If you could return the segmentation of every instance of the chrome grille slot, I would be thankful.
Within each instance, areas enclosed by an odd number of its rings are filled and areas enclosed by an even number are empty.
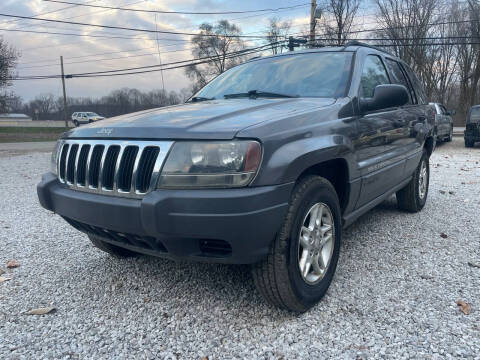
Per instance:
[[[68,139],[62,141],[59,152],[58,169],[58,177],[60,181],[70,188],[81,191],[115,196],[141,198],[147,193],[155,189],[165,158],[173,143],[168,141],[94,140],[83,140]]]
[[[158,147],[153,147],[149,146],[144,149],[139,162],[136,183],[137,192],[144,193],[147,191],[150,186],[151,178],[151,174],[157,158],[159,151]]]
[[[66,179],[67,183],[69,183],[73,184],[75,181],[75,172],[76,168],[75,168],[78,149],[78,144],[75,144],[71,145],[70,150],[68,154],[67,167]]]
[[[104,150],[104,145],[96,145],[93,150],[89,164],[88,179],[90,181],[88,181],[90,188],[96,188],[98,187],[98,183],[100,171],[100,165]]]
[[[88,145],[83,145],[80,151],[80,152],[77,165],[77,179],[76,184],[79,186],[85,186],[86,184],[86,180],[87,162],[90,149],[91,146],[87,144]]]
[[[69,144],[65,144],[62,148],[59,167],[59,177],[61,181],[64,181],[65,179],[66,167],[66,162],[69,146]]]
[[[120,145],[113,145],[108,148],[104,161],[103,165],[102,178],[102,184],[103,190],[113,190],[114,179],[117,160],[120,150]]]
[[[138,152],[138,146],[127,146],[124,150],[122,158],[118,172],[118,176],[117,185],[119,191],[129,192],[132,184],[133,169]]]

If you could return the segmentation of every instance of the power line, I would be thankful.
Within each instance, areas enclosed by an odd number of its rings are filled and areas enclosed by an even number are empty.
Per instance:
[[[45,48],[65,46],[78,43],[82,43],[82,41],[71,43],[47,46],[22,49],[22,51],[30,51]],[[85,16],[93,14],[91,13],[84,13],[84,14],[73,16],[68,17],[62,19],[65,20]],[[146,1],[142,0],[127,4],[130,5],[136,4]],[[52,27],[45,26],[40,24],[40,27],[44,27],[48,28],[59,29],[56,26]],[[111,11],[109,9],[105,10],[98,11],[92,13],[94,14],[102,12]],[[82,34],[82,37],[94,37],[93,35],[87,34]],[[102,32],[102,37],[104,33],[105,34],[110,34],[117,35],[114,33]],[[117,38],[121,38],[117,36],[118,37],[111,36],[113,37],[107,37],[112,39]],[[36,25],[30,24],[25,27],[31,27]],[[136,36],[132,36],[132,39],[141,38]],[[255,15],[253,16],[264,16],[265,14]],[[247,33],[245,35],[253,34],[257,32]],[[235,18],[238,19],[247,18],[245,17]],[[16,19],[11,21],[17,21],[22,19]],[[151,38],[144,38],[150,40],[154,40]],[[57,35],[67,35],[62,33]],[[236,20],[234,19],[229,19],[229,21]],[[285,10],[280,10],[277,12],[283,11],[287,11]],[[33,16],[38,16],[42,14],[38,14]],[[75,36],[81,37],[78,35],[70,35]],[[251,15],[246,17],[252,17]],[[66,9],[65,7],[61,9]],[[42,31],[37,31],[40,33]],[[99,0],[92,0],[97,1]],[[13,29],[16,30],[18,29]]]
[[[188,66],[204,64],[211,62],[213,57],[208,60],[192,62],[186,64],[167,67],[163,67],[160,69],[153,69],[129,72],[118,73],[111,73],[112,71],[92,73],[76,74],[67,75],[67,78],[86,78],[105,77],[129,75],[156,72],[164,70],[169,70],[188,67]],[[431,43],[409,44],[372,44],[372,46],[385,47],[393,47],[397,46],[401,47],[416,46],[437,46],[460,45],[480,45],[480,42],[452,42],[448,43]],[[8,80],[35,80],[54,79],[58,79],[61,75],[51,75],[47,76],[35,76],[11,78]],[[225,58],[228,59],[243,55],[248,55],[264,51],[265,49],[254,50],[252,49],[246,49],[245,52],[239,55],[235,53],[228,54]],[[273,43],[262,46],[264,47],[271,46]],[[164,66],[175,64],[175,63],[170,63],[168,64],[164,64]],[[187,61],[177,62],[176,63],[182,63]],[[345,40],[349,42],[349,39]]]
[[[76,56],[72,57],[69,57],[69,59],[76,59],[81,58],[98,56],[115,54],[132,52],[146,50],[154,48],[156,48],[156,46],[150,46],[152,47],[139,48],[110,52],[97,53],[93,54]],[[46,59],[42,60],[17,63],[20,65],[31,64],[33,63],[36,64],[42,62],[48,62],[52,63],[54,60],[55,62],[58,60],[49,59]],[[179,45],[177,44],[172,44],[172,46],[175,45]]]
[[[10,29],[0,28],[0,31],[15,32],[28,33],[43,34],[62,35],[66,36],[87,37],[98,38],[121,39],[143,39],[154,40],[156,39],[134,36],[115,36],[101,35],[89,34],[67,33],[60,32],[40,31],[32,30]],[[187,42],[190,40],[178,39],[162,38],[158,40],[172,41]]]
[[[172,14],[195,15],[209,15],[242,14],[248,13],[267,12],[275,12],[281,10],[287,10],[302,7],[309,5],[308,3],[300,4],[292,6],[286,7],[272,8],[252,10],[236,11],[212,12],[203,12],[181,11],[170,11],[158,10],[138,9],[118,7],[107,6],[101,5],[94,5],[83,3],[79,3],[67,1],[53,0],[44,0],[42,1],[50,2],[80,6],[113,10],[118,10],[136,12],[150,13],[165,14]]]
[[[81,61],[65,62],[64,65],[78,64],[85,63],[97,62],[106,61],[116,60],[128,58],[132,58],[148,56],[158,55],[158,51],[154,53],[149,53],[145,54],[133,55],[118,57],[107,58],[99,59],[85,60]],[[44,65],[38,65],[22,67],[21,69],[41,68],[57,66],[60,64],[57,62],[53,63]],[[182,49],[166,51],[162,51],[162,53],[167,53],[180,52],[191,51],[192,49],[193,48],[189,48],[185,49]]]
[[[71,5],[73,6],[69,6],[58,9],[51,11],[46,12],[37,14],[32,16],[41,16],[50,14],[66,10],[77,7],[79,5]],[[11,19],[13,20],[6,21],[0,24],[1,25],[22,21],[22,19]],[[91,0],[88,2],[94,2],[99,0]]]
[[[87,23],[75,22],[59,20],[41,18],[37,18],[29,16],[25,16],[15,15],[0,13],[0,16],[14,18],[27,19],[37,21],[41,21],[59,23],[100,28],[104,28],[120,30],[125,30],[138,32],[155,33],[171,34],[175,35],[194,36],[219,37],[219,36],[227,38],[251,38],[256,39],[261,38],[265,38],[265,36],[258,36],[236,35],[222,35],[212,34],[194,33],[180,32],[160,30],[155,30],[136,28],[124,27],[108,25],[93,24]]]
[[[65,76],[68,78],[88,77],[107,76],[112,76],[136,74],[166,70],[185,67],[193,65],[209,63],[214,59],[222,56],[211,56],[209,57],[205,57],[173,62],[164,64],[160,69],[151,69],[161,67],[158,64],[154,65],[138,67],[120,69],[95,72],[81,73],[69,74]],[[247,55],[264,51],[266,47],[268,47],[276,43],[271,43],[262,46],[246,49],[225,54],[226,59]],[[41,75],[35,76],[19,76],[8,80],[26,80],[43,79],[60,78],[62,75]],[[188,61],[188,64],[165,68],[167,66],[186,63]],[[151,70],[136,71],[136,70],[149,69]],[[129,72],[125,73],[124,71],[131,71],[135,70],[135,72]],[[282,43],[285,41],[280,41],[278,43]]]

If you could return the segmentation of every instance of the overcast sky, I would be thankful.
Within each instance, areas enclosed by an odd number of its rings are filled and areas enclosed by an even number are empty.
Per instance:
[[[159,59],[155,34],[139,33],[121,30],[102,29],[80,26],[0,17],[0,30],[4,40],[19,50],[21,54],[17,68],[18,76],[60,74],[59,56],[63,54],[66,73],[90,72],[157,64]],[[40,0],[1,0],[0,5],[0,13],[27,16],[34,16],[53,19],[96,24],[155,29],[155,14],[92,8],[47,2]],[[196,32],[201,22],[211,22],[226,18],[238,25],[244,33],[255,35],[263,33],[269,17],[276,16],[284,20],[292,20],[292,31],[301,31],[308,28],[310,6],[306,5],[297,9],[255,14],[199,15],[157,14],[157,26],[159,30]],[[72,1],[98,5],[117,6],[155,10],[188,11],[232,11],[282,7],[309,3],[304,0],[272,0],[264,1],[244,0],[240,1],[200,0],[70,0]],[[146,90],[162,88],[160,73],[152,73],[144,75],[134,75],[103,78],[67,79],[67,95],[72,96],[104,96],[111,90],[123,87],[131,87]],[[187,36],[159,34],[160,39],[161,56],[164,63],[192,58]],[[41,93],[51,93],[57,96],[61,96],[61,79],[49,79],[48,80],[16,81],[11,89],[26,101]],[[164,71],[166,90],[179,90],[190,85],[182,69]],[[7,31],[4,29],[19,29],[23,31],[38,31],[63,32],[101,36],[128,37],[120,38],[82,37]],[[262,44],[258,41],[250,42],[252,46]]]

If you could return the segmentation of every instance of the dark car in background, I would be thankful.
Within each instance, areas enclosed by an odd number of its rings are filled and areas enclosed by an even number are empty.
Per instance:
[[[75,228],[86,234],[97,248],[116,256],[130,256],[140,253],[175,259],[251,265],[254,282],[267,301],[278,307],[300,312],[307,310],[323,297],[333,279],[341,247],[342,231],[363,214],[395,193],[400,210],[419,212],[426,203],[429,184],[429,159],[436,145],[434,112],[417,77],[405,63],[389,53],[355,42],[344,46],[292,52],[248,61],[225,72],[209,83],[185,104],[143,111],[97,122],[68,131],[58,142],[52,156],[51,171],[44,175],[37,188],[41,206],[60,215]]]
[[[452,116],[455,115],[455,110],[448,111],[445,106],[439,103],[430,103],[435,109],[435,120],[437,132],[437,140],[440,141],[448,142],[452,141],[453,135],[453,120]]]
[[[475,144],[475,142],[480,142],[480,105],[476,105],[471,107],[467,116],[466,123],[466,129],[464,133],[465,147],[473,147]]]

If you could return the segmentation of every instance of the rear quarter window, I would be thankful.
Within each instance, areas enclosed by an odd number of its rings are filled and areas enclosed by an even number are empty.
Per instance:
[[[414,88],[417,98],[418,103],[421,104],[426,104],[428,103],[428,99],[425,92],[424,88],[421,82],[413,71],[408,66],[404,66],[405,69],[407,73]]]
[[[404,72],[401,67],[400,63],[394,60],[386,58],[386,62],[387,66],[390,72],[392,83],[402,85],[406,87],[409,92],[409,104],[413,104],[414,103],[415,95],[412,88],[407,79],[405,76]]]

